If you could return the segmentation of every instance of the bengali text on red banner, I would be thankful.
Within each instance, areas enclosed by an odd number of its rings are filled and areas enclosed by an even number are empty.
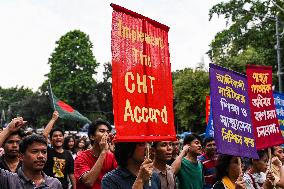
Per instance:
[[[269,147],[276,145],[282,144],[283,141],[278,121],[275,107],[274,102],[272,87],[272,66],[263,66],[247,65],[247,72],[246,70],[248,85],[248,89],[250,104],[251,114],[256,142],[257,149],[261,149]]]

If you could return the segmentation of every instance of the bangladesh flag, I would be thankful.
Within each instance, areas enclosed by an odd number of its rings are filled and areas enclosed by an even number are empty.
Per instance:
[[[51,85],[49,85],[49,96],[51,100],[52,105],[54,110],[58,111],[59,115],[59,117],[63,119],[79,121],[85,123],[91,123],[91,121],[87,118],[85,117],[76,110],[72,108],[72,107],[60,100],[55,96],[54,95],[51,88]]]

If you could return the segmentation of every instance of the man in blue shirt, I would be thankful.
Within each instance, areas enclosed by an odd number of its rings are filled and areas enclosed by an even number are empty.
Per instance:
[[[133,188],[140,189],[160,189],[161,187],[160,181],[158,175],[152,171],[154,167],[151,159],[145,159],[145,143],[137,143],[127,142],[125,143],[115,143],[115,157],[119,166],[114,170],[105,175],[102,180],[102,189],[129,189]]]

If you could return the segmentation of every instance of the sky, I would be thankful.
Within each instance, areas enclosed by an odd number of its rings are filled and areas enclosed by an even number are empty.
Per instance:
[[[44,75],[48,73],[50,68],[47,63],[49,58],[55,47],[55,43],[62,36],[68,32],[73,30],[78,29],[88,34],[93,45],[93,52],[97,62],[102,64],[111,61],[111,33],[112,9],[109,3],[114,3],[141,14],[157,21],[170,27],[169,34],[169,43],[171,67],[172,71],[187,68],[194,68],[201,60],[203,56],[207,66],[210,61],[206,53],[209,49],[209,45],[217,33],[225,28],[225,20],[214,15],[213,21],[209,21],[208,13],[210,8],[222,0],[111,0],[13,0],[0,0],[0,21],[1,25],[0,32],[0,86],[4,88],[22,86],[37,90],[40,85],[47,79]],[[102,66],[97,69],[98,75],[95,79],[99,81],[102,77]]]

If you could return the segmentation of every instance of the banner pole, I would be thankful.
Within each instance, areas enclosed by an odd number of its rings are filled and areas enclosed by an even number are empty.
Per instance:
[[[237,157],[238,161],[239,168],[240,170],[240,174],[242,174],[242,168],[241,157]]]
[[[272,164],[271,160],[272,160],[271,147],[269,147],[268,150],[269,166],[269,170],[271,170],[271,162]]]
[[[149,159],[150,159],[150,144],[148,141],[146,144],[146,158]],[[148,184],[151,188],[151,182],[152,176],[150,176],[148,183]]]

